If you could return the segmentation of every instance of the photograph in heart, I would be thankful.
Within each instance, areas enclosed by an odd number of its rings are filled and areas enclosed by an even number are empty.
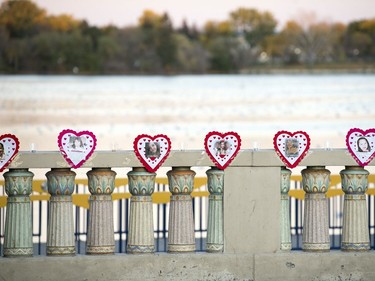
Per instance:
[[[152,136],[146,134],[142,134],[137,136],[134,141],[133,144],[134,151],[137,157],[148,172],[156,172],[158,169],[164,162],[167,158],[171,149],[171,142],[168,136],[161,134],[156,135]]]
[[[71,167],[76,168],[80,167],[88,160],[95,150],[97,141],[96,142],[96,137],[93,133],[89,131],[85,131],[77,132],[70,129],[65,130],[61,131],[58,137],[58,146],[60,151],[65,159]]]
[[[233,160],[237,154],[240,149],[241,145],[241,139],[239,135],[235,132],[229,132],[223,133],[212,131],[207,134],[204,141],[204,144],[206,152],[214,163],[219,169],[224,170]]]
[[[10,134],[5,134],[0,136],[0,172],[2,172],[11,162],[17,154],[19,150],[19,142],[18,138],[14,135]]]
[[[353,128],[348,131],[346,138],[346,144],[349,151],[352,156],[360,166],[365,166],[369,164],[375,156],[375,128],[364,130],[357,128]]]
[[[277,154],[287,167],[292,168],[296,167],[300,162],[304,158],[308,151],[310,146],[310,139],[309,135],[305,132],[301,131],[293,132],[284,131],[280,131],[275,134],[273,141],[274,147]]]

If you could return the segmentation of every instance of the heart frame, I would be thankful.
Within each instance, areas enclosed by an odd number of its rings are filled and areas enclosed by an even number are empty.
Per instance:
[[[309,135],[303,131],[290,132],[283,130],[276,133],[273,139],[273,143],[275,151],[284,164],[289,168],[294,168],[298,166],[298,165],[307,154],[311,143]],[[287,146],[291,143],[292,146],[287,151]],[[280,150],[280,146],[286,149],[284,150]],[[290,142],[286,143],[289,138]],[[297,151],[295,149],[297,144]],[[299,143],[301,139],[301,144]],[[282,143],[285,142],[285,144]]]
[[[165,161],[168,157],[171,150],[171,141],[168,136],[163,134],[159,134],[152,136],[146,134],[142,134],[137,136],[134,140],[133,144],[134,152],[137,157],[147,171],[151,173],[155,173]]]
[[[204,145],[206,152],[217,168],[223,170],[228,167],[237,155],[241,147],[241,139],[239,135],[235,132],[230,131],[230,132],[223,133],[215,131],[210,131],[206,136],[204,140]],[[223,147],[220,146],[223,145]]]
[[[7,168],[18,153],[19,151],[20,143],[18,139],[15,135],[11,134],[5,134],[0,136],[0,143],[2,147],[2,151],[0,154],[0,172],[1,172]],[[15,147],[8,147],[5,142],[10,142],[12,141],[14,142],[10,144]]]
[[[58,141],[57,141],[59,149],[64,158],[72,168],[79,168],[91,157],[95,150],[97,142],[96,136],[92,132],[88,131],[83,131],[77,132],[71,129],[65,129],[59,133],[58,137]],[[71,146],[68,145],[68,136],[69,138],[73,137],[80,142],[80,148],[74,151]],[[82,142],[82,137],[86,137],[91,144],[87,144]],[[77,159],[72,159],[73,156],[77,157]]]
[[[346,138],[346,145],[348,150],[354,159],[359,165],[363,167],[367,165],[372,161],[375,156],[375,128],[371,128],[366,130],[364,130],[357,128],[353,128],[348,131]],[[365,141],[368,151],[364,151],[359,145],[359,141],[363,139]]]

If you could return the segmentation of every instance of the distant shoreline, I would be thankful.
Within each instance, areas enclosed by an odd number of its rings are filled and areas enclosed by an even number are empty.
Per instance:
[[[305,67],[257,67],[250,69],[241,70],[240,73],[243,74],[375,74],[375,65],[345,65],[345,67],[336,66],[328,67],[323,66]]]
[[[172,71],[167,73],[163,72],[158,73],[142,72],[110,72],[106,73],[84,72],[72,73],[74,72],[48,72],[44,73],[32,72],[0,72],[0,75],[51,75],[62,76],[66,75],[83,76],[109,76],[114,75],[143,76],[164,76],[187,75],[216,75],[255,74],[253,75],[262,74],[278,75],[287,74],[375,74],[375,63],[364,63],[362,64],[347,64],[317,65],[309,67],[304,65],[283,66],[265,65],[256,65],[251,68],[240,70],[236,72],[206,72],[202,73],[186,72],[174,72]]]

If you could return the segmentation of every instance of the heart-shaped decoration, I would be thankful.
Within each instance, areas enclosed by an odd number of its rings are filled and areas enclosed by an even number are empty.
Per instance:
[[[92,132],[86,131],[77,132],[70,129],[65,130],[61,131],[58,137],[58,144],[60,151],[70,166],[74,168],[78,168],[83,165],[84,162],[88,160],[93,153],[96,147],[96,137]]]
[[[292,168],[296,167],[304,157],[307,153],[310,147],[310,138],[307,133],[302,131],[298,131],[293,133],[286,131],[278,131],[274,137],[273,142],[275,150],[278,155],[288,168]]]
[[[206,135],[204,143],[205,149],[207,153],[211,159],[219,169],[223,170],[230,164],[237,154],[240,149],[241,145],[241,138],[237,133],[233,132],[219,133],[221,132],[212,131]]]
[[[160,134],[153,136],[143,134],[136,137],[133,144],[135,154],[147,170],[152,173],[157,171],[157,170],[167,158],[171,149],[171,141],[166,135]]]
[[[353,157],[360,166],[365,166],[370,163],[375,156],[375,127],[364,131],[358,128],[353,128],[349,130],[346,136],[346,144],[349,151]]]
[[[19,150],[19,141],[17,137],[11,134],[0,135],[0,172],[2,172],[11,162],[18,152]]]

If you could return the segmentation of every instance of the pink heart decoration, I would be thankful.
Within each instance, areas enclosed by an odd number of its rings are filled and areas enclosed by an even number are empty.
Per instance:
[[[92,132],[86,131],[77,132],[70,129],[65,130],[61,131],[58,137],[58,144],[60,151],[65,159],[69,164],[72,168],[78,168],[82,166],[85,161],[87,161],[94,151],[96,146],[96,137]]]
[[[346,136],[346,144],[348,149],[350,153],[356,161],[360,166],[365,166],[370,163],[375,156],[375,127],[364,131],[358,128],[351,128],[348,132]]]
[[[219,133],[221,132],[212,131],[207,134],[205,138],[204,144],[206,152],[214,163],[219,169],[224,170],[233,160],[237,154],[240,149],[241,145],[241,138],[237,133],[233,132]]]
[[[276,133],[273,139],[274,148],[277,154],[287,167],[292,168],[296,167],[305,156],[310,148],[310,138],[307,133],[302,131],[298,131],[293,133],[286,131],[280,131]]]
[[[2,172],[11,162],[19,151],[19,141],[17,137],[11,134],[0,135],[0,172]]]
[[[136,137],[133,143],[134,151],[136,155],[146,169],[151,173],[156,172],[158,168],[162,165],[167,158],[170,152],[171,148],[171,141],[166,135],[160,134],[153,136],[143,134]]]

